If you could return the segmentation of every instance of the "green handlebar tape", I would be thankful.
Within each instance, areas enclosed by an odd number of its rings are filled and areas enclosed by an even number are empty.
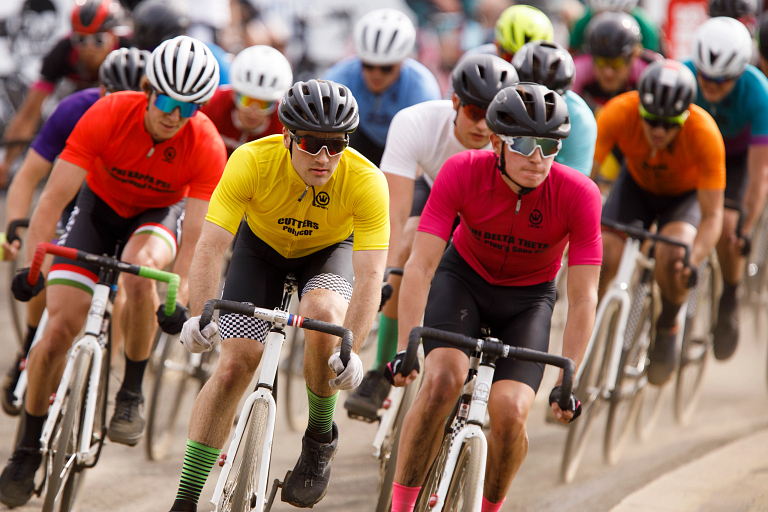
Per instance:
[[[167,292],[165,308],[165,315],[169,316],[173,314],[176,308],[176,298],[180,282],[180,278],[177,274],[142,266],[139,269],[139,276],[165,282],[169,284],[169,287]]]

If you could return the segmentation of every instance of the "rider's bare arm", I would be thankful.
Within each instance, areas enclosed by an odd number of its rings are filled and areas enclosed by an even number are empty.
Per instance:
[[[209,202],[199,199],[188,197],[186,201],[184,219],[182,225],[182,236],[181,241],[173,267],[173,272],[180,276],[180,284],[177,299],[180,304],[186,304],[189,298],[189,283],[188,279],[191,262],[204,224]]]
[[[223,228],[209,221],[204,221],[201,233],[195,249],[189,272],[189,281],[194,284],[189,287],[189,299],[191,316],[197,316],[201,314],[205,302],[210,299],[216,298],[223,257],[227,248],[234,238],[234,234]]]
[[[724,195],[722,190],[699,189],[697,195],[700,206],[702,218],[694,241],[690,258],[690,262],[692,266],[697,267],[709,254],[719,239],[722,231],[723,213]]]
[[[367,336],[381,301],[381,286],[387,255],[387,250],[355,250],[352,259],[355,279],[351,298],[344,322],[344,326],[352,331],[354,335],[353,349],[355,353],[359,352]]]
[[[47,91],[33,87],[27,93],[21,106],[9,123],[4,133],[3,140],[24,140],[32,138],[39,122],[42,105],[45,99],[49,94]],[[5,156],[5,160],[0,167],[7,169],[7,166],[16,159],[23,149],[19,146],[15,147],[9,147]]]
[[[745,233],[749,234],[754,227],[763,209],[768,191],[768,145],[750,145],[748,152],[748,183],[743,202],[745,216],[742,227]]]
[[[577,369],[581,363],[593,329],[597,303],[597,289],[599,280],[600,266],[596,265],[574,265],[568,267],[567,282],[568,312],[563,338],[563,344],[562,355],[573,360]],[[562,377],[562,373],[558,383]]]
[[[54,238],[57,222],[66,206],[77,194],[87,174],[85,169],[68,161],[59,159],[53,169],[49,179],[32,216],[27,237],[27,249],[25,265],[30,267],[36,247],[39,242],[48,242]]]
[[[385,173],[388,185],[390,201],[390,228],[389,251],[387,259],[387,266],[397,266],[397,260],[400,248],[399,247],[403,232],[404,227],[410,215],[413,201],[414,189],[414,180],[406,177]]]

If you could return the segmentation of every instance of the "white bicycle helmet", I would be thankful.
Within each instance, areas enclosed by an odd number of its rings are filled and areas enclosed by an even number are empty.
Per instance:
[[[210,49],[202,42],[191,37],[182,35],[163,42],[152,53],[145,72],[150,83],[158,93],[164,94],[178,101],[201,104],[210,100],[213,96],[219,83],[219,66]]]
[[[588,7],[595,13],[607,11],[616,12],[631,12],[637,5],[639,0],[587,0]]]
[[[278,101],[284,94],[293,84],[293,74],[288,60],[276,49],[268,46],[258,45],[243,49],[233,60],[230,70],[230,83],[235,91],[246,96],[267,101]]]
[[[398,63],[410,55],[414,48],[416,33],[414,25],[408,16],[402,12],[395,9],[387,8],[372,11],[363,16],[354,27],[354,45],[357,54],[364,63],[375,65],[390,65]]]
[[[738,77],[745,71],[752,57],[752,40],[748,29],[738,20],[726,17],[716,17],[708,20],[696,30],[694,41],[693,60],[696,70],[709,77],[715,78],[724,77]]]

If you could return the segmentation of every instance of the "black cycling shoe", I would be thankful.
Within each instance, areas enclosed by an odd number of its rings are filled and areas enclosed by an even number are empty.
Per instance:
[[[657,328],[655,339],[653,346],[650,350],[648,356],[649,362],[647,369],[648,380],[650,384],[660,386],[668,382],[677,366],[676,351],[676,341],[678,333],[677,327],[671,329],[661,328]]]
[[[348,396],[344,404],[350,418],[359,419],[368,422],[374,422],[379,420],[378,412],[387,396],[390,390],[391,386],[382,372],[371,370],[366,373],[358,388]]]
[[[736,315],[736,310],[729,315],[725,314],[718,315],[718,322],[714,330],[713,343],[713,351],[716,359],[721,361],[729,359],[735,351],[738,343],[739,335],[739,324]]]
[[[116,396],[115,410],[109,426],[107,434],[110,440],[116,443],[124,444],[130,446],[135,446],[140,441],[144,434],[145,420],[142,413],[144,399],[142,394],[124,390],[120,390]]]
[[[5,377],[0,394],[0,401],[4,412],[10,416],[18,416],[21,411],[21,407],[14,406],[15,397],[14,392],[18,382],[21,372],[21,367],[23,356],[19,355],[16,359],[14,364],[10,367]]]
[[[8,463],[0,475],[0,502],[11,508],[22,506],[28,502],[35,490],[34,480],[36,471],[41,466],[42,456],[38,448],[17,447],[13,453]]]
[[[305,434],[302,440],[302,452],[293,470],[288,473],[283,484],[281,495],[281,500],[298,508],[311,508],[320,501],[326,495],[330,477],[330,464],[337,452],[339,435],[337,426],[334,421],[332,429],[332,443],[319,443]]]

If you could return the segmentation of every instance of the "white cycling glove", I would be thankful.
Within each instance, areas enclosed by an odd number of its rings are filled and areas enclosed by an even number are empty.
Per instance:
[[[345,369],[340,357],[340,347],[337,347],[328,362],[329,367],[339,376],[329,381],[329,385],[332,389],[341,390],[348,390],[358,387],[363,378],[363,365],[357,353],[351,352],[348,363]]]
[[[199,353],[209,351],[213,348],[219,337],[217,324],[212,321],[201,331],[200,328],[200,315],[187,319],[183,325],[180,337],[181,342],[187,350],[193,353]]]

